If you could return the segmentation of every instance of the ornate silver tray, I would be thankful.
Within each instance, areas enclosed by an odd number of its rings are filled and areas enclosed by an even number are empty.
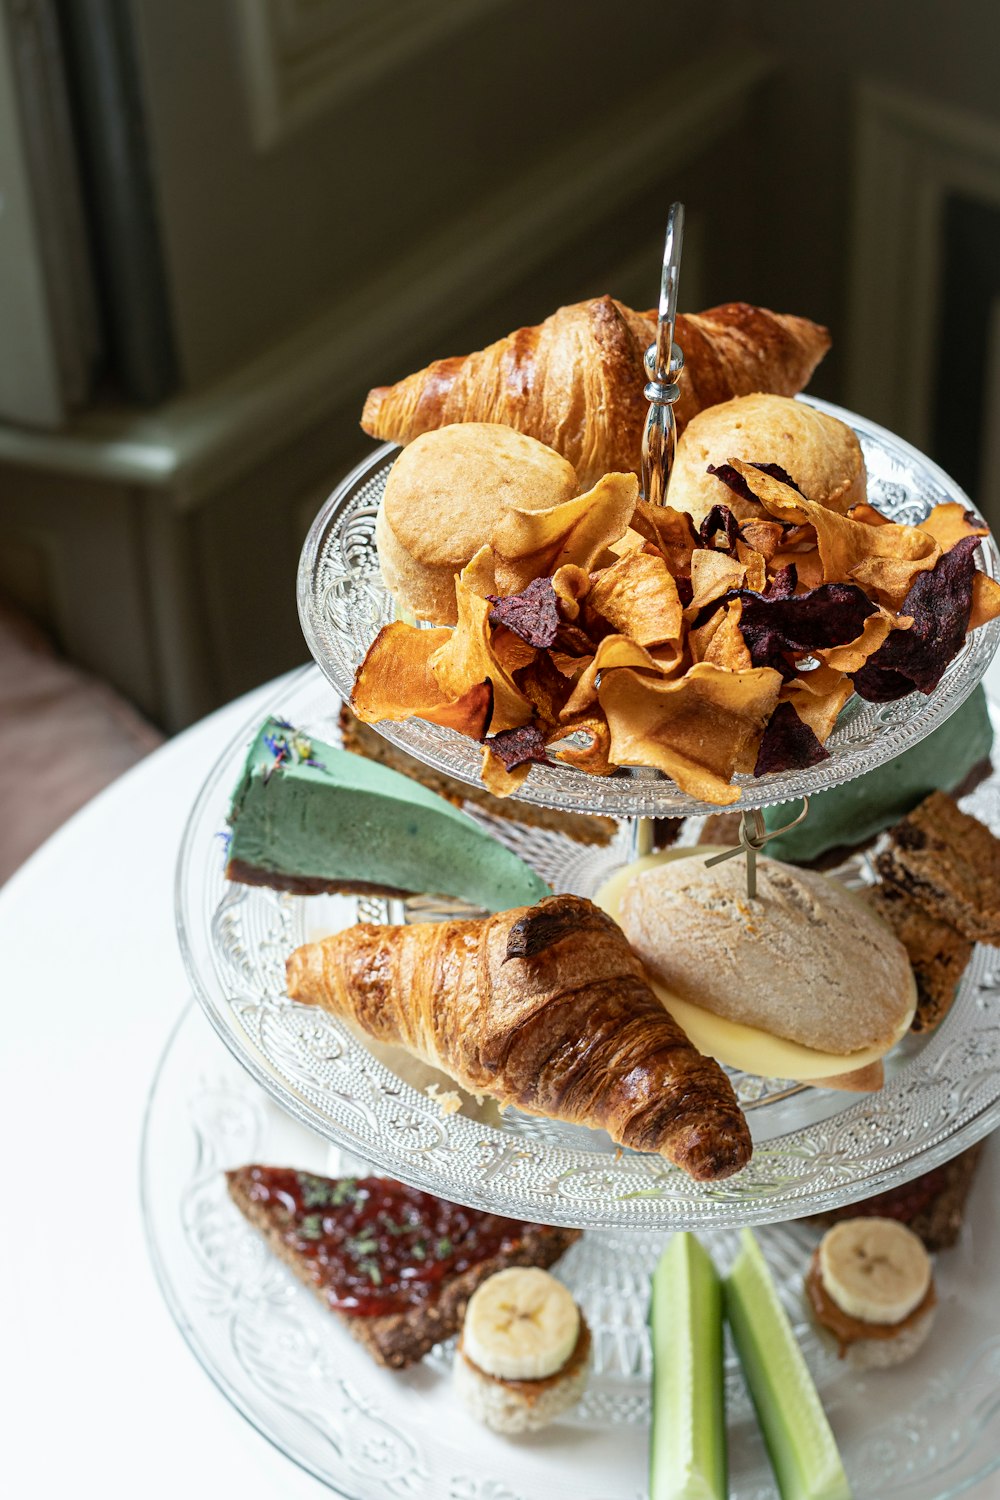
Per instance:
[[[169,1042],[149,1099],[142,1154],[142,1198],[148,1243],[161,1289],[181,1332],[209,1376],[253,1426],[287,1456],[348,1500],[641,1500],[645,1494],[651,1354],[646,1323],[649,1276],[665,1241],[661,1232],[589,1231],[555,1268],[581,1304],[594,1335],[594,1370],[582,1404],[548,1430],[529,1439],[503,1440],[478,1425],[451,1396],[451,1348],[441,1345],[416,1369],[400,1374],[382,1370],[270,1252],[226,1197],[222,1171],[253,1160],[339,1175],[361,1167],[294,1123],[217,1048],[201,1016],[190,1007]],[[908,1364],[886,1372],[854,1375],[816,1334],[802,1304],[801,1275],[819,1231],[793,1222],[761,1231],[760,1238],[842,1450],[855,1500],[950,1500],[1000,1465],[1000,1326],[992,1254],[996,1195],[1000,1190],[1000,1152],[996,1141],[986,1150],[958,1246],[936,1257],[935,1275],[940,1301],[933,1338]],[[735,1358],[727,1349],[726,1389],[732,1500],[774,1500],[774,1484]],[[733,1256],[734,1233],[710,1230],[704,1237],[721,1270]]]
[[[312,655],[342,698],[349,698],[358,666],[379,629],[395,617],[394,603],[380,579],[373,525],[396,448],[385,444],[343,480],[321,509],[305,542],[298,572],[298,603],[303,632]],[[983,675],[1000,642],[1000,618],[972,633],[930,697],[916,693],[890,704],[866,703],[855,695],[846,706],[828,742],[829,759],[810,769],[733,778],[743,792],[737,811],[793,800],[854,779],[916,744],[959,707]],[[543,806],[612,815],[681,816],[717,810],[682,794],[674,782],[653,771],[619,771],[608,777],[593,776],[566,765],[533,766],[517,797]],[[810,398],[809,404],[850,424],[858,434],[867,466],[869,497],[876,507],[895,520],[912,524],[924,517],[935,504],[954,500],[971,509],[969,498],[944,471],[911,446],[870,421],[831,404]],[[426,763],[472,785],[480,782],[481,746],[458,733],[415,718],[377,726],[382,735]],[[991,536],[979,550],[979,565],[993,577],[1000,576],[1000,554]]]
[[[517,1217],[578,1226],[692,1228],[772,1223],[849,1202],[932,1168],[1000,1123],[1000,952],[977,947],[948,1018],[928,1040],[910,1036],[886,1058],[886,1084],[880,1093],[860,1097],[736,1073],[732,1077],[755,1137],[753,1161],[740,1175],[712,1185],[697,1185],[659,1157],[620,1151],[604,1134],[507,1111],[501,1114],[466,1098],[458,1113],[445,1114],[402,1053],[378,1052],[332,1016],[287,1000],[284,961],[295,946],[360,920],[414,922],[452,915],[458,908],[426,898],[391,903],[342,897],[299,898],[225,881],[220,836],[247,748],[265,714],[261,712],[224,752],[193,808],[179,857],[176,892],[179,939],[192,986],[212,1024],[244,1067],[294,1119],[388,1173],[448,1198]],[[481,814],[470,804],[467,809],[557,888],[589,896],[629,854],[625,828],[606,846],[581,844],[563,834]],[[338,740],[337,702],[317,670],[309,667],[292,681],[272,710],[321,740]],[[1000,777],[994,776],[963,804],[1000,832]],[[866,879],[862,860],[841,871],[850,883]]]

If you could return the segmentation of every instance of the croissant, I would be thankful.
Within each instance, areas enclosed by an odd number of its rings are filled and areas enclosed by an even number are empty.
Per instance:
[[[742,1169],[751,1156],[751,1136],[728,1079],[715,1061],[699,1054],[650,989],[642,966],[619,927],[590,901],[562,894],[485,919],[396,927],[360,924],[294,951],[288,962],[288,995],[355,1022],[374,1039],[398,1045],[449,1074],[464,1088],[537,1115],[606,1130],[619,1145],[662,1154],[697,1180],[719,1179]]]
[[[655,336],[655,315],[637,313],[607,295],[559,309],[539,325],[520,329],[476,354],[439,360],[394,385],[371,390],[365,403],[361,423],[368,435],[405,444],[426,430],[465,420],[509,425],[553,448],[576,468],[583,491],[608,472],[640,472],[642,433],[646,415],[644,353]],[[803,388],[831,343],[827,330],[811,321],[736,302],[677,318],[675,335],[685,359],[675,411],[678,431],[702,409],[737,396],[760,391],[790,396]]]

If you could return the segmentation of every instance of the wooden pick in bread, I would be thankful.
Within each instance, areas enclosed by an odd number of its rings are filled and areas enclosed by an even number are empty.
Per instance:
[[[425,431],[458,422],[494,422],[508,425],[547,444],[573,465],[585,490],[608,472],[640,472],[642,431],[646,415],[644,352],[655,336],[655,313],[637,313],[608,295],[559,309],[540,325],[520,329],[477,353],[437,361],[392,386],[372,389],[365,403],[361,425],[371,436],[404,444]],[[678,433],[699,410],[734,397],[762,390],[790,396],[802,389],[831,343],[827,330],[811,321],[738,302],[724,304],[697,315],[678,315],[675,336],[686,357],[675,411]]]
[[[699,1054],[650,989],[643,969],[617,925],[589,901],[564,894],[487,919],[396,927],[361,924],[294,951],[288,963],[288,995],[355,1022],[374,1039],[399,1045],[449,1074],[463,1087],[534,1114],[606,1130],[622,1146],[662,1154],[696,1179],[713,1180],[739,1171],[751,1157],[751,1136],[730,1084],[716,1062]]]

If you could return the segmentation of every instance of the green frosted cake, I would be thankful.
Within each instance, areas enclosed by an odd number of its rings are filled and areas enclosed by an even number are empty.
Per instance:
[[[465,814],[417,782],[383,766],[305,736],[288,723],[272,718],[263,725],[249,750],[241,778],[233,794],[229,816],[231,832],[226,869],[228,879],[306,894],[341,892],[386,894],[427,893],[457,897],[492,912],[533,903],[552,892],[537,874]]]
[[[853,781],[811,797],[808,816],[801,825],[767,843],[768,856],[792,862],[814,860],[832,848],[860,845],[896,822],[934,790],[956,792],[977,766],[989,759],[993,737],[985,695],[980,685],[959,709],[925,739],[905,753]],[[797,810],[791,803],[765,809],[765,821],[768,828],[781,827]]]

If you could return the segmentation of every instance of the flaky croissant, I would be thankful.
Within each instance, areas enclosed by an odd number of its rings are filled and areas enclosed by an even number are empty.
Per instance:
[[[699,1054],[650,989],[643,968],[618,926],[591,902],[563,894],[486,919],[395,927],[360,924],[294,951],[288,962],[288,995],[353,1021],[376,1040],[397,1045],[444,1071],[470,1091],[535,1114],[606,1130],[617,1143],[641,1151],[661,1153],[697,1180],[719,1179],[740,1170],[751,1157],[750,1133],[727,1078],[715,1061]]]
[[[559,309],[538,326],[522,328],[477,353],[437,361],[391,386],[372,389],[365,402],[361,425],[370,436],[405,444],[426,430],[465,421],[502,423],[532,436],[554,449],[575,467],[584,490],[608,472],[640,472],[642,431],[646,415],[644,352],[655,336],[655,315],[636,313],[608,295]],[[686,358],[675,413],[679,432],[701,409],[736,396],[761,391],[790,396],[802,389],[831,343],[827,330],[809,320],[736,302],[677,318],[676,338]]]

